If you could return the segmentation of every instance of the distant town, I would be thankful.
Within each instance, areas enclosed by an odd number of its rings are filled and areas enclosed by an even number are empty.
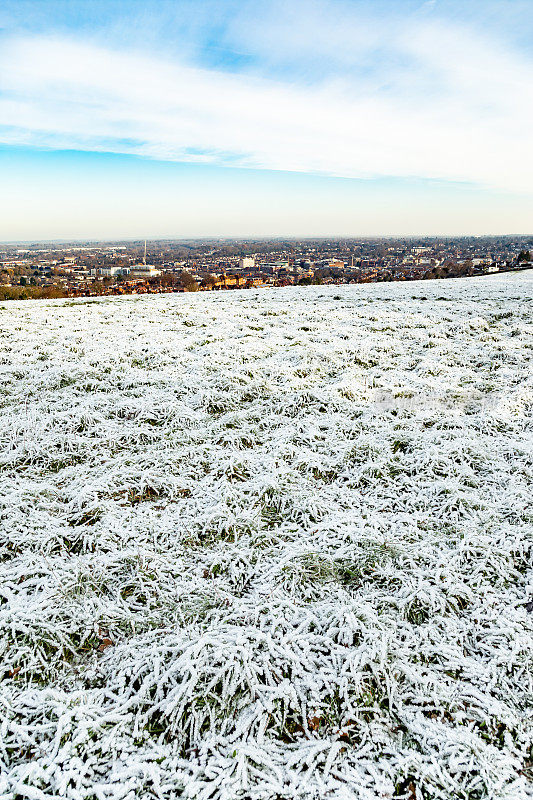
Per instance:
[[[475,237],[402,239],[238,240],[176,240],[68,243],[0,244],[0,300],[68,297],[280,287],[296,285],[358,283],[465,277],[528,268],[532,263],[533,236]]]

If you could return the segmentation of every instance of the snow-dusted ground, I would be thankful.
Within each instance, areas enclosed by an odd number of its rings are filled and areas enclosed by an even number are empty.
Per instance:
[[[1,346],[0,422],[1,569],[0,799],[239,798],[267,799],[482,798],[532,798],[532,533],[533,273],[481,279],[90,300],[5,303],[0,306]]]

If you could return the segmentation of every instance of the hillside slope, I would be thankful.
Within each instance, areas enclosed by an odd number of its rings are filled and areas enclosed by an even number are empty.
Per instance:
[[[517,800],[532,798],[533,512],[533,279],[526,273],[481,279],[97,300],[1,304],[0,485],[0,649],[0,798],[120,800],[128,798],[266,798]]]

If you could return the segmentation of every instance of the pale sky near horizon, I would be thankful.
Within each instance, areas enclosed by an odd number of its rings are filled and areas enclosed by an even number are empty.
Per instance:
[[[0,11],[0,240],[88,238],[220,236],[427,235],[531,233],[533,216],[533,160],[530,141],[533,118],[533,0],[417,0],[173,0],[1,0]]]

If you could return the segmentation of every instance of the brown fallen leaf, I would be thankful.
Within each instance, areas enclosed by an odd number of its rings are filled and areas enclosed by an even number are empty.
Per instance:
[[[102,652],[107,648],[111,646],[114,644],[112,640],[108,638],[103,638],[100,643],[98,647],[98,652]]]

